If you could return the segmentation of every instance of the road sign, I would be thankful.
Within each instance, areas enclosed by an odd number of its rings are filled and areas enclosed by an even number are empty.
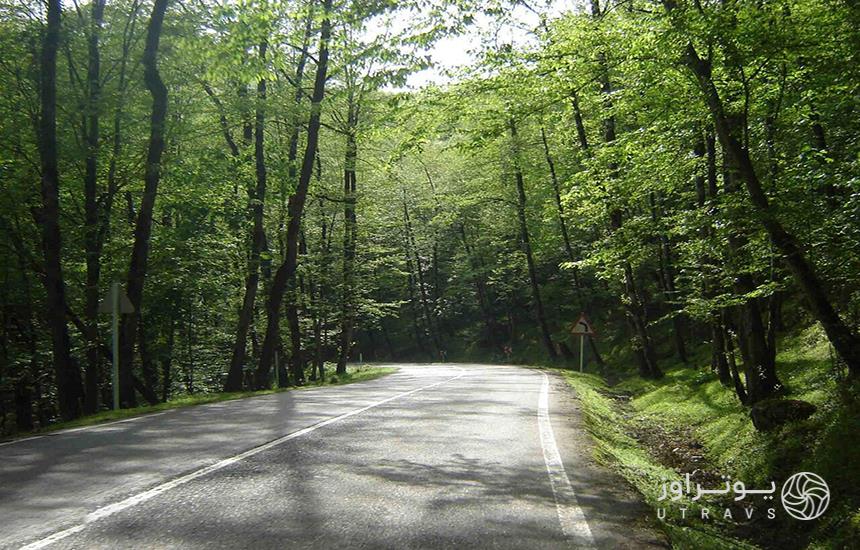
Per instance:
[[[572,334],[580,336],[580,372],[583,372],[584,364],[584,356],[585,336],[592,336],[596,334],[591,323],[588,319],[583,311],[572,329]]]
[[[118,288],[119,304],[119,313],[124,314],[129,314],[135,312],[134,307],[124,291],[120,288]],[[113,286],[105,295],[100,302],[99,307],[99,313],[113,313]]]
[[[585,313],[581,313],[580,317],[572,329],[572,333],[576,335],[594,335],[596,334],[591,323],[588,319]]]

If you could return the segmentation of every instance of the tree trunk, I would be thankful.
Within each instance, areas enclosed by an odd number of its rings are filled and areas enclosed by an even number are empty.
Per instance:
[[[781,385],[776,373],[775,352],[768,344],[766,332],[758,300],[751,298],[734,308],[737,315],[737,334],[744,363],[747,390],[746,394],[747,402],[751,404],[775,394]],[[746,295],[754,291],[757,287],[752,275],[741,266],[736,268],[733,281],[734,292],[739,295]],[[733,256],[743,262],[741,255],[747,243],[746,235],[731,231],[728,238],[729,247]],[[725,193],[736,193],[738,189],[731,167],[726,166],[723,176]],[[729,162],[725,157],[723,162]]]
[[[167,90],[158,71],[157,57],[163,22],[169,0],[155,0],[147,31],[143,60],[144,70],[144,81],[153,99],[150,121],[150,133],[144,178],[144,191],[134,230],[134,240],[128,274],[127,295],[136,312],[125,316],[122,324],[120,352],[120,401],[123,408],[136,406],[132,370],[135,338],[137,334],[138,316],[141,310],[144,283],[146,275],[154,206],[161,174],[161,159],[165,144],[165,123],[167,108]]]
[[[341,375],[346,373],[346,367],[350,352],[355,321],[356,317],[355,288],[356,222],[356,169],[357,151],[356,134],[358,122],[358,108],[355,102],[354,92],[351,87],[348,93],[347,108],[346,150],[345,157],[343,198],[344,202],[343,270],[343,289],[341,309],[341,322],[340,345],[336,373]]]
[[[161,398],[162,402],[166,402],[170,399],[170,395],[172,382],[172,371],[171,371],[175,341],[175,333],[176,331],[174,318],[171,315],[167,336],[166,349],[162,357],[162,385]]]
[[[546,136],[545,130],[542,126],[541,134],[546,160],[549,167],[554,193],[560,230],[562,235],[566,253],[569,261],[573,263],[577,261],[571,244],[561,197],[560,186]],[[588,311],[590,303],[583,291],[583,286],[577,267],[573,266],[571,270],[573,279],[575,292],[582,310]],[[589,148],[577,99],[574,94],[575,116],[578,134],[580,131],[580,145],[585,152]],[[589,334],[587,337],[593,358],[598,365],[603,366],[604,362],[599,352],[594,338]]]
[[[16,381],[14,388],[14,405],[16,421],[16,430],[20,432],[32,431],[34,427],[32,409],[33,399],[30,376],[26,374]]]
[[[487,294],[486,281],[475,258],[473,250],[467,238],[465,227],[465,222],[461,222],[459,226],[461,237],[470,266],[474,274],[473,278],[477,294],[479,307],[487,334],[487,340],[491,348],[498,349],[499,342],[496,335],[497,329],[497,325],[491,311],[489,300]]]
[[[105,0],[93,0],[91,8],[91,27],[88,39],[87,100],[87,109],[83,131],[86,148],[84,190],[84,200],[85,220],[84,234],[86,261],[86,300],[84,314],[89,335],[87,346],[87,364],[85,374],[84,413],[93,414],[98,410],[99,402],[98,389],[101,365],[101,358],[97,348],[98,324],[99,287],[101,264],[101,248],[99,210],[97,191],[97,163],[100,143],[99,106],[101,95],[99,42],[105,4]]]
[[[589,153],[589,144],[578,99],[577,93],[572,93],[572,108],[573,106],[575,124],[577,132],[577,136],[580,147],[586,155]]]
[[[699,137],[693,147],[694,155],[700,159],[705,159],[705,165],[704,174],[699,173],[694,177],[697,199],[697,207],[704,211],[706,207],[709,194],[712,201],[716,199],[717,192],[716,161],[716,154],[713,134],[709,132],[705,138]],[[711,368],[718,376],[721,383],[726,386],[730,385],[732,380],[726,356],[725,333],[721,318],[721,310],[711,310],[709,314],[708,324],[711,334]],[[702,286],[702,296],[708,300],[714,297],[714,276],[708,271],[714,267],[714,259],[705,253],[700,260],[703,281]],[[714,238],[714,230],[708,215],[706,224],[700,231],[700,237],[704,240]],[[708,212],[713,215],[713,210]]]
[[[729,314],[725,309],[722,315],[721,324],[724,328],[723,338],[722,339],[725,345],[724,353],[727,358],[730,370],[732,382],[737,396],[742,404],[747,404],[749,399],[748,395],[738,371],[734,350],[733,338],[732,333],[729,329],[728,324]]]
[[[621,264],[624,274],[624,293],[627,300],[625,307],[628,317],[628,323],[634,334],[632,341],[634,349],[640,363],[640,372],[645,377],[659,378],[663,375],[656,362],[656,355],[648,328],[645,305],[641,300],[631,264],[624,259]],[[606,115],[603,119],[603,132],[604,144],[611,145],[616,139],[616,120],[612,113],[613,107],[611,96],[612,88],[605,53],[600,50],[596,56],[600,71],[599,79]],[[588,144],[584,127],[581,123],[581,116],[578,102],[574,96],[574,111],[577,118],[577,133],[584,152],[588,153]],[[614,232],[621,228],[623,221],[623,214],[620,208],[611,205],[609,215],[610,231]],[[591,17],[596,21],[600,18],[600,9],[599,0],[590,0]],[[617,176],[618,166],[612,161],[609,175],[612,179]]]
[[[264,150],[266,79],[261,77],[257,86],[257,97],[254,130],[254,147],[256,187],[253,191],[249,188],[249,200],[253,225],[251,240],[251,250],[248,258],[244,297],[240,311],[229,371],[224,387],[224,392],[234,392],[242,390],[243,370],[245,361],[248,330],[252,321],[260,274],[260,261],[265,239],[264,226],[264,207],[267,183],[267,173]],[[265,63],[267,44],[264,40],[259,47],[259,57]]]
[[[413,274],[414,269],[412,259],[410,245],[407,238],[405,245],[407,279],[408,301],[410,305],[415,342],[417,352],[422,355],[427,355],[426,346],[419,323],[419,315],[416,303],[417,303],[415,289],[415,278]]]
[[[40,113],[38,142],[41,165],[41,189],[42,207],[38,214],[37,225],[41,226],[44,261],[44,275],[43,280],[46,290],[46,318],[50,329],[54,369],[58,394],[57,398],[61,417],[65,420],[77,418],[81,413],[82,384],[79,369],[70,353],[70,341],[65,313],[66,296],[61,261],[61,247],[58,156],[56,124],[56,60],[60,37],[61,13],[61,0],[47,0],[47,24],[44,35],[40,63]]]
[[[286,308],[290,338],[291,351],[289,359],[289,366],[296,384],[302,384],[304,380],[304,356],[301,345],[301,328],[299,320],[298,305],[301,293],[295,290],[287,294],[288,302]],[[307,60],[312,28],[313,14],[313,3],[310,4],[305,24],[303,46],[296,69],[294,105],[298,108],[302,104],[303,94],[302,81]],[[296,182],[296,163],[301,125],[297,114],[292,122],[293,126],[289,144],[288,157],[288,182]],[[285,254],[286,244],[283,238],[283,230],[285,223],[286,207],[285,203],[287,192],[282,179],[280,215],[278,233],[280,253]],[[286,381],[284,376],[281,381]]]
[[[314,1],[310,0],[305,24],[302,47],[296,67],[295,78],[295,93],[293,97],[293,103],[296,113],[291,121],[292,125],[288,149],[288,177],[286,181],[281,178],[278,226],[278,233],[279,253],[283,257],[286,251],[285,235],[287,203],[287,184],[297,183],[297,169],[296,164],[297,160],[301,127],[300,112],[299,108],[302,103],[304,96],[303,82],[305,69],[307,63],[314,16]]]
[[[157,373],[152,355],[149,349],[149,340],[147,333],[147,328],[146,319],[141,315],[139,315],[138,329],[139,333],[139,351],[141,358],[141,374],[140,383],[135,383],[135,386],[150,405],[156,405],[159,401],[156,389],[157,385]]]
[[[621,261],[621,266],[624,273],[624,291],[626,298],[625,308],[629,317],[629,326],[634,329],[633,346],[640,359],[640,371],[645,377],[658,378],[664,375],[657,364],[656,355],[648,326],[645,306],[638,291],[632,266],[626,259]],[[616,139],[616,121],[612,112],[613,106],[611,97],[612,87],[604,52],[597,53],[597,60],[600,67],[600,80],[604,107],[607,114],[603,119],[603,135],[605,145],[612,145]],[[615,232],[621,229],[623,221],[623,214],[620,208],[616,206],[610,206],[609,220],[610,230]],[[596,19],[600,16],[599,0],[591,0],[592,17]],[[611,163],[609,176],[613,178],[617,176],[618,167],[615,163]]]
[[[520,228],[521,243],[527,262],[535,312],[548,356],[552,360],[557,359],[557,352],[553,343],[547,321],[541,297],[526,218],[526,206],[527,202],[522,172],[519,164],[516,122],[511,118],[509,122],[509,128],[513,149],[513,164],[517,193],[517,211]]]
[[[286,254],[274,277],[266,305],[267,323],[266,331],[256,376],[256,386],[261,389],[267,386],[279,332],[281,306],[287,285],[293,279],[297,265],[298,243],[302,215],[313,170],[321,123],[321,104],[324,97],[329,55],[328,45],[331,31],[330,15],[332,7],[332,0],[325,0],[317,68],[312,96],[312,107],[308,127],[307,142],[297,188],[288,203],[288,218]]]
[[[427,294],[427,286],[424,277],[424,268],[417,245],[405,196],[404,197],[403,207],[407,246],[411,251],[411,256],[415,263],[416,274],[412,281],[413,285],[417,282],[418,294],[423,315],[425,319],[427,330],[432,340],[436,357],[441,359],[441,344],[435,322],[434,312],[430,306]]]
[[[675,313],[672,317],[673,339],[679,360],[683,363],[688,363],[684,335],[686,331],[685,315],[679,309],[677,305],[678,296],[675,281],[675,272],[672,258],[671,245],[668,235],[661,230],[658,237],[659,241],[658,257],[659,269],[659,274],[658,278],[665,302]],[[657,195],[652,192],[649,197],[652,219],[655,226],[659,226],[663,213],[662,203],[658,203]]]

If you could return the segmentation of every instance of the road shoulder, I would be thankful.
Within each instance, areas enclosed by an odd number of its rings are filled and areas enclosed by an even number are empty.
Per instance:
[[[628,549],[654,549],[670,547],[666,539],[658,529],[652,512],[635,489],[631,487],[623,477],[597,462],[594,457],[595,443],[588,431],[576,392],[557,372],[547,372],[550,384],[550,416],[558,447],[568,477],[593,534],[597,548]]]

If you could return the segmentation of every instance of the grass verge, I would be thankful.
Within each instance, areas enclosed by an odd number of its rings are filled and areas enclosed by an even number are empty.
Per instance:
[[[302,386],[253,391],[187,394],[162,403],[125,409],[105,411],[66,422],[58,422],[30,432],[20,433],[6,440],[17,439],[59,430],[90,426],[144,415],[167,410],[252,397],[325,386],[341,385],[375,379],[395,372],[397,368],[391,367],[359,366],[349,366],[346,375],[328,375],[325,382],[317,381],[309,381]]]
[[[587,427],[596,441],[597,459],[619,471],[641,494],[653,509],[666,508],[666,517],[660,522],[676,548],[860,548],[860,408],[857,388],[839,377],[832,367],[828,345],[819,329],[813,328],[782,341],[777,371],[787,389],[787,397],[808,401],[818,408],[808,420],[789,423],[767,434],[754,430],[745,407],[740,404],[731,389],[723,387],[708,369],[707,350],[702,349],[693,365],[666,365],[666,377],[657,381],[646,381],[634,376],[623,377],[611,388],[600,376],[564,371],[565,380],[579,393]],[[816,521],[797,521],[785,515],[777,496],[774,503],[755,503],[756,515],[748,521],[739,505],[722,496],[693,502],[688,497],[669,505],[659,500],[664,482],[683,481],[685,472],[706,477],[709,487],[720,486],[722,475],[743,481],[747,487],[766,487],[772,479],[778,486],[794,472],[808,471],[821,475],[830,486],[831,500],[828,511]],[[694,463],[674,456],[685,452],[685,444],[697,450]],[[701,520],[701,508],[710,508],[710,520]],[[726,506],[733,510],[733,518],[722,517]],[[776,517],[769,520],[766,513],[768,507],[774,508]],[[680,518],[679,508],[687,508],[686,518]]]

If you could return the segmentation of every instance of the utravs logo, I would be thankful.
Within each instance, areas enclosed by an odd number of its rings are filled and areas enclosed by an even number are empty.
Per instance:
[[[657,515],[659,519],[666,519],[668,513],[676,513],[682,520],[697,514],[704,521],[718,516],[726,520],[751,520],[757,514],[763,514],[769,519],[776,518],[777,510],[773,504],[777,491],[776,482],[770,482],[770,487],[762,489],[750,489],[740,480],[733,482],[724,475],[725,485],[715,488],[707,488],[696,482],[694,489],[689,472],[683,479],[663,483],[658,501],[679,503],[674,512],[665,506],[658,506]],[[822,516],[829,504],[830,496],[828,484],[817,474],[809,472],[799,472],[788,478],[782,486],[779,495],[782,507],[789,516],[799,520],[812,520]],[[704,497],[715,497],[707,499],[708,505],[699,504],[695,507],[685,505],[685,501],[697,502]],[[729,497],[736,503],[733,507],[725,505]]]

